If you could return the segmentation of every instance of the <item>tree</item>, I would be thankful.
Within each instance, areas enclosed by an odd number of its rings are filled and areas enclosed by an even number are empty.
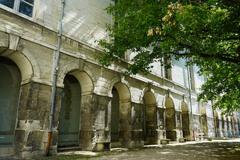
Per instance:
[[[105,49],[105,54],[101,57],[100,62],[105,65],[110,65],[113,61],[117,61],[122,58],[127,51],[139,53],[134,58],[129,68],[129,72],[134,74],[140,72],[144,72],[149,71],[152,62],[158,60],[163,64],[163,59],[167,57],[172,57],[176,59],[183,58],[188,60],[188,65],[192,64],[196,64],[200,69],[199,73],[207,78],[206,82],[202,87],[202,91],[198,99],[209,100],[213,100],[216,106],[226,111],[233,111],[240,108],[240,31],[240,0],[184,0],[180,1],[172,0],[119,0],[107,9],[109,13],[113,15],[115,21],[114,25],[108,27],[110,41],[101,41],[100,43]]]

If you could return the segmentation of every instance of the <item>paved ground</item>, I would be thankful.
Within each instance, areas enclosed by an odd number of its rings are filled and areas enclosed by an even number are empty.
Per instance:
[[[60,155],[46,158],[42,157],[38,157],[37,160],[240,160],[240,139],[236,139],[234,140],[227,140],[207,142],[189,142],[182,144],[172,144],[164,146],[148,146],[143,149],[134,150],[130,150],[116,149],[114,151],[110,152],[99,153],[89,152],[78,151],[74,152],[69,152],[61,153]]]
[[[87,157],[80,157],[76,155],[74,156],[70,156],[62,155],[54,158],[61,160],[79,160],[83,159],[94,160],[240,160],[240,139],[236,139],[234,140],[217,141],[207,142],[191,142],[183,144],[172,144],[165,146],[151,146],[150,148],[146,148],[138,150],[132,150],[128,151],[118,150],[102,155],[96,155],[96,157],[87,158]],[[93,156],[93,154],[89,156]]]

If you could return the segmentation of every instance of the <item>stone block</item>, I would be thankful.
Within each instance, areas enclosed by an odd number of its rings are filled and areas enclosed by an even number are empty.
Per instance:
[[[97,142],[93,150],[94,151],[98,152],[101,151],[110,151],[110,142]]]
[[[165,144],[169,144],[170,140],[171,139],[161,139],[160,142],[160,144],[167,145]]]
[[[182,143],[186,142],[186,138],[180,138],[177,140],[181,143]]]

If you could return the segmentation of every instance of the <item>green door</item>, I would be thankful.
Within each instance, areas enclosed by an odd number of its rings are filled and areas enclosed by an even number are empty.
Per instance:
[[[68,74],[64,80],[64,87],[62,100],[62,104],[60,113],[59,124],[59,130],[58,147],[62,147],[77,146],[79,145],[80,122],[80,114],[81,94],[81,89],[77,79],[73,76],[69,75]]]
[[[14,141],[14,134],[16,122],[16,117],[18,105],[19,92],[20,84],[20,74],[18,68],[13,63],[6,59],[0,59],[0,147],[3,146],[9,146],[13,145]]]

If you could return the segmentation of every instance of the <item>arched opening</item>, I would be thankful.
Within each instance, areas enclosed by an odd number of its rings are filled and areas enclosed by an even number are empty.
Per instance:
[[[87,73],[78,71],[79,70],[74,70],[74,71],[67,73],[63,81],[64,87],[62,94],[61,107],[59,117],[59,123],[58,130],[59,128],[58,145],[58,149],[63,150],[67,147],[72,147],[87,150],[91,147],[92,143],[92,136],[91,132],[93,121],[93,117],[91,112],[92,108],[91,101],[92,97],[93,85],[91,78],[89,77]]]
[[[80,85],[75,77],[71,75],[67,74],[65,78],[64,79],[64,86],[62,98],[60,114],[59,121],[59,130],[58,147],[78,146],[79,145],[79,141],[80,125],[80,117],[81,97],[81,89]]]
[[[182,102],[181,104],[182,116],[182,125],[183,137],[187,139],[188,140],[192,139],[191,138],[190,133],[190,119],[189,110],[188,106],[186,102]]]
[[[15,63],[10,60],[6,58],[0,57],[0,76],[1,74],[0,83],[0,134],[0,147],[8,146],[12,146],[14,143],[14,137],[17,117],[17,113],[19,100],[19,95],[21,80],[21,74],[19,69]]]
[[[143,99],[144,103],[144,118],[143,129],[143,133],[144,143],[147,144],[156,144],[157,142],[157,136],[156,132],[157,126],[157,105],[156,100],[154,95],[151,91],[147,91],[144,95]]]
[[[112,100],[111,107],[112,105],[111,110],[111,142],[118,142],[119,140],[119,96],[117,91],[115,87],[113,87],[112,92]]]
[[[125,84],[121,83],[117,83],[113,86],[112,93],[111,112],[111,145],[112,147],[116,147],[120,145],[124,147],[128,147],[130,141],[131,121],[131,102],[130,93],[128,88]]]
[[[166,138],[172,140],[172,141],[176,141],[177,140],[176,125],[175,109],[173,100],[171,99],[173,98],[167,97],[166,98],[165,102],[166,112]]]

